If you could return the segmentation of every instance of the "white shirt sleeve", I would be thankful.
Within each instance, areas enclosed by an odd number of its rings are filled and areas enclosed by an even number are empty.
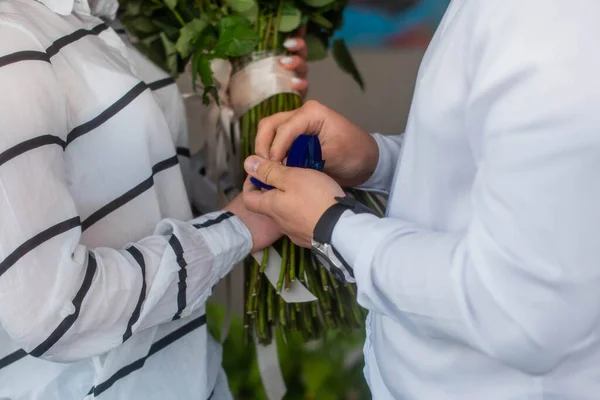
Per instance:
[[[32,355],[55,361],[70,362],[103,353],[119,345],[134,333],[147,327],[189,315],[203,305],[215,284],[250,252],[252,237],[242,222],[230,213],[217,212],[189,222],[168,219],[159,223],[153,235],[119,249],[107,248],[89,248],[81,244],[81,221],[68,187],[62,144],[67,136],[67,108],[64,95],[50,64],[44,57],[44,48],[26,30],[1,24],[0,36],[12,39],[0,41],[0,163],[0,324],[10,337]],[[44,140],[48,145],[37,146]]]
[[[377,165],[375,170],[371,177],[357,188],[364,190],[389,193],[396,168],[400,159],[401,148],[404,135],[385,135],[374,133],[373,136],[377,143],[379,151],[379,156]]]
[[[473,43],[472,83],[466,115],[478,169],[471,192],[472,218],[465,232],[436,232],[404,220],[346,213],[334,229],[333,244],[355,270],[360,304],[432,337],[461,342],[527,373],[545,374],[570,355],[597,341],[600,315],[600,246],[598,240],[600,221],[600,96],[599,3],[590,1],[571,2],[549,8],[537,1],[525,6],[520,2],[510,2],[493,16],[494,25],[476,26],[478,40]],[[572,20],[563,15],[580,15],[580,19]],[[523,13],[523,6],[535,10]]]

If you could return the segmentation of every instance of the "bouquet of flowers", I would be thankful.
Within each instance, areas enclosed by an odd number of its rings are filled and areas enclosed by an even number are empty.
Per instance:
[[[325,58],[330,51],[342,70],[352,75],[362,88],[362,79],[343,40],[333,40],[333,34],[342,25],[342,13],[347,0],[123,0],[121,20],[141,51],[174,76],[190,67],[194,83],[201,87],[205,104],[216,104],[222,117],[227,111],[231,115],[222,125],[227,134],[223,142],[229,150],[230,166],[225,172],[241,171],[243,160],[254,153],[254,145],[258,124],[261,119],[276,113],[301,107],[301,99],[291,86],[291,73],[280,66],[278,57],[285,54],[283,42],[301,27],[306,26],[306,38],[310,61]],[[306,340],[320,337],[328,329],[353,329],[362,327],[366,312],[356,304],[355,286],[339,282],[317,263],[309,250],[295,246],[287,237],[260,255],[246,261],[245,325],[261,343],[271,343],[275,327],[285,337],[293,332],[300,332]],[[382,200],[368,192],[351,191],[360,200],[381,213],[384,208]],[[300,300],[290,300],[286,293],[303,290],[310,295]],[[237,184],[241,187],[244,177],[233,173]]]

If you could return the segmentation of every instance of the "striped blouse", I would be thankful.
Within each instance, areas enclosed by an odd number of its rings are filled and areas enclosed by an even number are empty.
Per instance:
[[[67,0],[1,0],[0,11],[0,399],[26,399],[63,400],[101,398],[110,399],[230,399],[221,367],[220,346],[207,334],[204,304],[214,285],[251,250],[251,237],[243,223],[229,212],[215,212],[193,219],[187,190],[198,194],[199,174],[191,174],[184,108],[177,88],[165,74],[140,55],[94,13],[114,14],[116,2],[105,0],[91,2]]]

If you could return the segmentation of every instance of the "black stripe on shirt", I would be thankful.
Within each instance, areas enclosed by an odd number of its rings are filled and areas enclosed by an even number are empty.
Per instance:
[[[162,79],[149,83],[148,85],[149,89],[153,91],[159,90],[170,85],[175,84],[175,80],[171,77],[166,78]]]
[[[41,232],[25,242],[17,248],[3,260],[0,263],[0,277],[11,267],[28,253],[47,241],[63,233],[80,226],[80,217],[75,217],[62,222],[51,227]]]
[[[206,228],[220,223],[234,216],[234,214],[230,212],[224,212],[216,218],[212,220],[209,220],[203,223],[199,224],[194,224],[193,226],[198,229]]]
[[[129,321],[125,332],[123,336],[123,342],[125,342],[128,338],[132,336],[132,327],[138,320],[141,312],[141,308],[145,300],[146,296],[145,266],[145,261],[143,256],[140,250],[133,246],[126,249],[132,256],[140,266],[142,278],[142,286],[137,304],[133,312]]]
[[[148,178],[124,194],[113,200],[93,213],[82,222],[82,230],[84,231],[105,217],[131,201],[153,187],[154,181],[154,176],[160,172],[178,164],[178,160],[176,156],[173,156],[156,164],[152,169],[152,175]]]
[[[0,359],[0,370],[22,359],[27,356],[27,352],[24,351],[26,350],[20,349]]]
[[[118,100],[96,117],[89,121],[73,129],[67,136],[67,144],[69,144],[81,136],[89,132],[98,127],[122,110],[147,89],[147,85],[143,82],[140,82],[131,89]]]
[[[186,281],[187,277],[187,269],[186,271],[187,264],[184,258],[183,253],[184,252],[180,242],[174,234],[173,234],[169,240],[169,244],[173,250],[176,256],[177,262],[180,268],[179,271],[178,295],[177,299],[178,305],[178,310],[174,316],[172,320],[178,320],[181,316],[181,314],[185,308],[187,304],[186,295],[187,289],[187,285]]]
[[[152,171],[154,175],[158,174],[160,172],[170,168],[174,166],[178,165],[178,161],[177,156],[173,156],[169,158],[162,161],[158,163],[152,167]]]
[[[172,332],[152,345],[147,355],[122,368],[114,374],[106,381],[91,388],[87,395],[98,396],[114,385],[117,381],[142,368],[148,358],[190,333],[206,324],[206,315],[202,315]]]
[[[82,304],[92,284],[93,279],[97,269],[97,263],[95,258],[92,253],[88,253],[88,261],[84,278],[81,286],[74,298],[72,303],[75,309],[73,313],[64,318],[55,330],[50,335],[46,340],[29,353],[35,357],[40,357],[62,338],[73,325],[77,319],[80,313]]]
[[[13,53],[0,57],[0,67],[23,61],[44,61],[50,63],[50,57],[46,53],[39,51],[21,51]]]
[[[53,42],[53,44],[46,49],[46,54],[50,57],[52,57],[58,53],[61,49],[70,44],[86,36],[91,35],[98,35],[109,27],[104,23],[103,23],[91,29],[80,29],[70,34],[60,38]]]
[[[177,147],[176,151],[178,155],[184,157],[189,158],[191,157],[190,150],[187,148],[181,147]]]
[[[53,144],[61,146],[64,150],[66,143],[59,137],[52,135],[43,135],[38,137],[33,138],[20,143],[6,150],[0,154],[0,166],[14,158],[28,151],[44,146]]]

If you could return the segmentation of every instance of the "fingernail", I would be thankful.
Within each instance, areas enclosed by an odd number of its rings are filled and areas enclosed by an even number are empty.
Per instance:
[[[246,159],[244,164],[246,172],[250,174],[252,174],[256,172],[258,167],[260,163],[260,159],[255,156],[251,156]]]
[[[295,77],[292,77],[291,80],[293,84],[298,85],[302,84],[303,82],[303,80],[299,78]]]
[[[283,44],[284,47],[288,49],[297,47],[298,43],[296,39],[287,39]]]
[[[293,62],[293,58],[291,57],[284,57],[280,59],[280,63],[285,65],[290,64]]]

